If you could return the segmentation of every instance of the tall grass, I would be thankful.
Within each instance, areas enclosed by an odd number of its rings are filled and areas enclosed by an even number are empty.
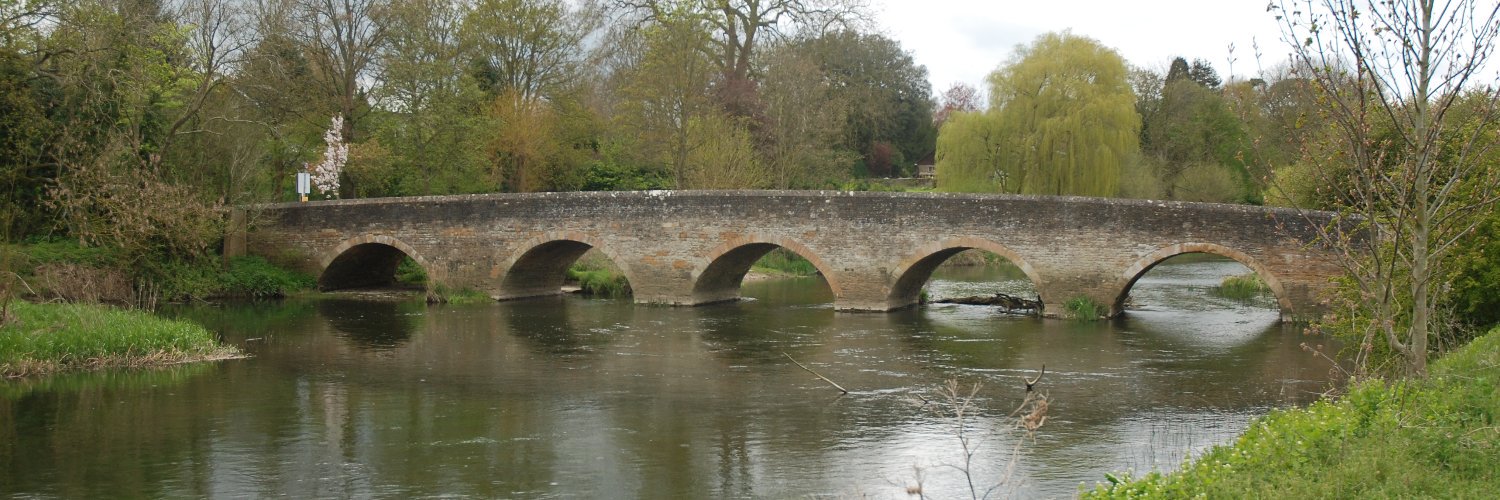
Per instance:
[[[1071,299],[1063,304],[1067,317],[1074,320],[1083,321],[1095,321],[1104,318],[1108,311],[1106,307],[1093,299],[1085,296],[1079,296]]]
[[[219,345],[212,333],[200,326],[186,321],[164,319],[144,312],[96,305],[74,304],[37,304],[17,302],[10,305],[15,318],[0,327],[0,376],[7,378],[50,373],[64,370],[144,366],[233,357],[238,355],[237,348]]]
[[[1227,276],[1222,280],[1221,284],[1211,289],[1211,293],[1218,296],[1231,299],[1244,301],[1269,293],[1269,287],[1262,281],[1258,275],[1252,274]]]

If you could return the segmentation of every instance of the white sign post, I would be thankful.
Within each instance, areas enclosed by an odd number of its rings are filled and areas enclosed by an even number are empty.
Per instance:
[[[296,190],[300,197],[300,201],[304,203],[308,201],[308,195],[310,192],[310,173],[304,171],[296,173]]]

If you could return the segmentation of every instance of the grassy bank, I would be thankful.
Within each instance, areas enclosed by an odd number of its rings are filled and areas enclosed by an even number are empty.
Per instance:
[[[1357,385],[1337,401],[1320,401],[1306,408],[1277,411],[1258,420],[1232,445],[1217,447],[1172,474],[1153,473],[1135,480],[1115,480],[1084,495],[1096,498],[1183,498],[1483,498],[1492,496],[1500,476],[1500,382],[1500,327],[1433,363],[1429,380],[1388,383],[1373,380]]]
[[[191,322],[163,319],[145,312],[95,305],[73,304],[35,304],[17,301],[10,304],[12,318],[0,327],[0,377],[9,378],[48,374],[62,371],[119,367],[138,367],[230,358],[240,355],[237,349],[219,344],[212,333]]]
[[[798,254],[784,248],[776,248],[761,257],[752,267],[752,272],[756,272],[771,275],[794,276],[814,276],[820,273],[816,267],[809,261]]]

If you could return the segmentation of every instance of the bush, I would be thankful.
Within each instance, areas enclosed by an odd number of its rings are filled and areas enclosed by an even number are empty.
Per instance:
[[[228,270],[220,275],[220,295],[245,296],[261,298],[283,297],[293,292],[314,287],[317,281],[311,276],[278,267],[257,256],[243,256],[230,259]]]

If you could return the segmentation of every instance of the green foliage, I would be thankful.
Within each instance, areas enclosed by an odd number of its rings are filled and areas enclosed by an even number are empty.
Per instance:
[[[664,178],[661,173],[651,169],[626,164],[615,157],[607,156],[590,163],[585,172],[581,189],[585,191],[629,191],[665,189],[671,186],[670,179]]]
[[[404,255],[397,267],[395,276],[397,283],[412,284],[422,284],[427,282],[428,277],[425,269],[414,260]]]
[[[578,282],[583,293],[588,295],[612,298],[627,297],[631,292],[628,281],[623,275],[608,269],[591,269],[584,267],[572,267],[567,272],[567,279]]]
[[[991,114],[980,112],[957,112],[950,115],[938,135],[936,147],[936,181],[939,190],[950,192],[1016,192],[1012,186],[1007,186],[1008,177],[1001,168],[1001,158],[1002,152],[997,121]]]
[[[243,256],[230,259],[228,270],[220,274],[219,295],[246,296],[260,298],[283,297],[293,292],[313,288],[317,281],[311,276],[275,266],[258,256]]]
[[[78,245],[76,241],[66,240],[40,240],[18,245],[4,245],[18,256],[11,270],[25,276],[31,274],[37,266],[46,264],[71,263],[96,267],[112,267],[121,264],[123,257],[116,251],[102,247],[86,247]]]
[[[941,131],[937,156],[939,188],[943,190],[987,191],[1032,194],[1110,196],[1116,193],[1121,169],[1138,154],[1141,120],[1135,109],[1135,98],[1126,80],[1127,68],[1119,55],[1096,41],[1064,32],[1041,35],[1032,44],[1018,48],[1008,65],[990,75],[991,110],[978,116],[959,117],[959,123],[947,123]],[[941,135],[956,135],[945,140]]]
[[[776,248],[764,255],[752,265],[752,269],[764,272],[770,272],[794,276],[814,276],[819,274],[818,269],[809,261],[798,254],[784,248]]]
[[[1068,300],[1063,305],[1067,318],[1080,321],[1095,321],[1104,318],[1108,312],[1108,308],[1104,305],[1089,297],[1083,296],[1079,296]]]
[[[1475,326],[1487,327],[1500,323],[1500,214],[1491,213],[1468,238],[1461,240],[1453,251],[1451,286],[1448,305],[1462,322]]]
[[[1239,300],[1248,300],[1269,293],[1269,289],[1257,274],[1251,273],[1250,274],[1229,276],[1225,277],[1218,286],[1214,287],[1211,292],[1217,296]]]
[[[1134,480],[1114,478],[1083,496],[1093,498],[1271,498],[1478,498],[1491,496],[1495,482],[1500,480],[1500,470],[1493,467],[1500,459],[1500,429],[1494,425],[1500,417],[1500,330],[1495,330],[1433,364],[1431,378],[1390,383],[1367,381],[1354,386],[1339,400],[1322,400],[1304,409],[1278,410],[1252,423],[1246,433],[1230,445],[1216,447],[1174,473],[1155,473]]]
[[[139,366],[149,364],[168,364],[194,359],[229,356],[238,353],[233,347],[220,346],[212,333],[194,323],[163,319],[141,311],[123,310],[105,306],[74,304],[33,304],[20,302],[12,305],[16,320],[0,327],[0,377],[6,378],[65,370],[109,366]]]
[[[828,91],[827,104],[809,103],[810,110],[832,105],[843,111],[843,123],[836,128],[843,132],[839,149],[859,155],[871,176],[882,177],[900,176],[909,165],[932,153],[937,132],[931,118],[935,105],[925,67],[917,64],[898,42],[883,35],[840,30],[797,43],[794,49],[807,57],[817,69],[806,76],[819,77]]]

